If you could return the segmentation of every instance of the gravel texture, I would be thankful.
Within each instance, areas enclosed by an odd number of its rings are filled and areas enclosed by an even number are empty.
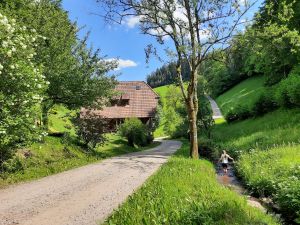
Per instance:
[[[146,179],[156,171],[161,165],[167,161],[168,157],[181,147],[181,142],[177,141],[162,141],[161,145],[155,148],[145,151],[133,153],[116,157],[93,164],[64,172],[59,174],[43,178],[39,180],[9,187],[0,191],[0,225],[22,224],[27,225],[90,225],[99,224],[106,218],[131,194],[144,183]]]

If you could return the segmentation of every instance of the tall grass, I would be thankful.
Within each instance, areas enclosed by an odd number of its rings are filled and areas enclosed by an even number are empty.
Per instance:
[[[289,146],[276,148],[266,151],[260,151],[242,155],[242,156],[238,164],[238,168],[240,173],[251,190],[256,194],[260,196],[271,196],[277,204],[281,207],[281,211],[289,218],[294,219],[300,223],[300,148],[299,144],[294,146]]]
[[[238,171],[248,187],[255,194],[261,196],[270,196],[281,208],[282,213],[289,219],[293,219],[300,224],[300,129],[300,109],[294,109],[292,110],[280,110],[267,114],[262,117],[229,124],[225,123],[216,125],[213,131],[214,141],[219,150],[224,149],[228,150],[231,154],[240,159],[238,163]]]
[[[242,152],[248,152],[252,149],[258,149],[263,150],[274,147],[291,143],[300,143],[300,109],[286,110],[282,110],[284,109],[269,113],[262,117],[229,124],[225,123],[217,124],[213,131],[213,136],[214,140],[221,148],[225,148],[235,155],[238,155]]]
[[[278,224],[275,219],[254,208],[247,206],[246,200],[235,193],[217,183],[214,168],[212,164],[205,160],[193,160],[188,158],[189,146],[185,140],[182,148],[154,175],[134,194],[128,198],[124,204],[108,218],[105,224],[120,224],[124,225],[157,224],[173,225],[178,224],[182,225],[195,224],[212,224],[216,225],[220,224],[224,225],[235,224]]]

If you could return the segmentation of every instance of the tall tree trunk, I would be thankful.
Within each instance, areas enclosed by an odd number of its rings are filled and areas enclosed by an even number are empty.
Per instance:
[[[188,87],[187,94],[186,94],[184,86],[184,84],[181,73],[182,58],[179,58],[178,62],[177,63],[177,75],[179,79],[180,86],[186,106],[188,113],[189,126],[190,146],[190,157],[198,159],[199,157],[198,149],[197,120],[198,108],[197,87],[197,79],[198,74],[197,73],[198,69],[197,67],[193,70],[191,67],[191,79]]]
[[[195,158],[199,158],[198,148],[198,144],[197,125],[197,110],[199,110],[195,108],[195,105],[193,100],[193,96],[189,96],[187,107],[188,109],[189,129],[190,139],[190,157]]]
[[[199,157],[198,148],[197,121],[198,108],[197,87],[197,70],[195,71],[191,71],[192,78],[192,82],[189,85],[188,90],[187,101],[188,117],[189,121],[190,139],[190,157],[198,159]]]

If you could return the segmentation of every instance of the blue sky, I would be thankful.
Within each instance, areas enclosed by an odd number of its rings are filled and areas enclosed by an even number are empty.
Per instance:
[[[82,37],[86,32],[90,31],[89,44],[96,48],[100,48],[103,56],[104,54],[108,59],[113,58],[120,58],[120,66],[119,70],[114,72],[120,74],[118,78],[120,80],[145,80],[147,75],[161,66],[163,63],[152,57],[150,63],[146,64],[144,49],[150,43],[159,46],[156,42],[154,38],[141,34],[139,30],[135,20],[129,20],[123,25],[109,25],[104,22],[102,18],[93,14],[101,11],[100,5],[94,0],[63,0],[63,8],[69,12],[69,16],[72,21],[77,21],[79,26],[85,26],[79,35]],[[251,10],[251,12],[247,17],[251,17],[255,11],[257,11],[259,4]],[[171,44],[170,41],[166,41],[166,44]],[[162,54],[162,46],[159,47]]]

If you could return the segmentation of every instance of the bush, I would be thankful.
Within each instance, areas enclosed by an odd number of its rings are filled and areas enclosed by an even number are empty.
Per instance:
[[[134,147],[134,145],[141,146],[145,146],[150,143],[151,143],[153,139],[152,136],[149,131],[148,127],[141,122],[142,121],[137,118],[128,118],[130,119],[125,119],[124,123],[120,125],[119,130],[120,135],[126,138],[128,142],[128,145]]]
[[[5,161],[2,165],[2,171],[8,172],[9,173],[13,173],[18,171],[22,171],[24,169],[23,166],[21,159],[17,156],[14,157]]]
[[[255,116],[260,116],[272,111],[273,111],[278,108],[278,106],[275,99],[274,98],[273,94],[274,95],[272,91],[264,91],[257,100],[254,104],[252,111]]]
[[[280,82],[276,91],[276,98],[278,102],[281,106],[287,107],[300,106],[300,65],[298,68],[294,69],[291,73],[288,78],[285,79]]]
[[[247,119],[253,116],[253,112],[246,106],[241,105],[237,105],[236,107],[230,110],[229,111],[225,116],[225,117],[228,122],[232,122],[234,121]]]
[[[77,117],[73,120],[74,126],[75,124],[76,133],[80,139],[86,146],[87,147],[96,148],[97,144],[101,144],[105,142],[106,139],[103,134],[107,132],[107,125],[108,127],[107,121],[100,117],[95,115],[89,111],[87,111],[86,114],[81,117],[78,113]]]
[[[214,160],[218,157],[218,153],[217,150],[214,145],[212,140],[206,137],[202,136],[198,138],[198,150],[200,157],[202,157],[206,158],[210,160]]]

